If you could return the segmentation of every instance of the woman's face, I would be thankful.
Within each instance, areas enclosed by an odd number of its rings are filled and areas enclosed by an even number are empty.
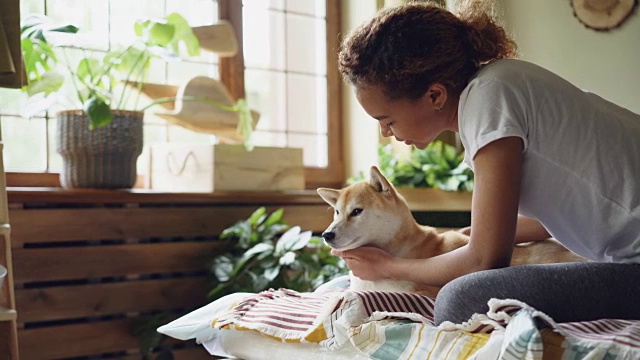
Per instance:
[[[384,94],[380,87],[370,86],[355,87],[356,98],[366,112],[379,122],[381,135],[385,137],[394,136],[397,141],[423,149],[443,131],[448,130],[457,131],[457,103],[448,105],[445,87],[434,89],[433,85],[421,98],[414,100],[401,99],[397,100],[390,100]]]

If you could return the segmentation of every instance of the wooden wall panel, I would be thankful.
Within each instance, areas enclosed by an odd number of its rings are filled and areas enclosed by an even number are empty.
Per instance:
[[[131,238],[178,237],[213,236],[217,234],[237,221],[246,219],[258,206],[250,206],[182,207],[106,208],[63,209],[15,209],[11,211],[11,220],[13,228],[12,239],[13,248],[29,243],[64,242],[74,241],[121,239]],[[300,225],[305,230],[322,231],[331,223],[332,213],[327,205],[302,205],[296,206],[268,207],[269,212],[283,207],[285,214],[285,220],[291,225]]]
[[[30,329],[22,329],[18,331],[20,358],[32,360],[59,359],[77,357],[95,354],[111,353],[131,349],[137,349],[138,341],[131,331],[133,324],[131,320],[118,320],[97,322]]]
[[[91,279],[118,276],[175,272],[192,272],[205,270],[207,262],[211,260],[215,254],[226,246],[224,242],[177,242],[173,243],[118,245],[50,248],[38,249],[17,249],[13,250],[16,283],[52,281],[56,280]]]
[[[90,285],[74,286],[61,286],[30,289],[17,289],[16,294],[16,299],[21,322],[37,322],[100,316],[131,312],[141,312],[160,309],[183,308],[193,308],[205,305],[207,290],[205,277],[189,278],[131,281]]]

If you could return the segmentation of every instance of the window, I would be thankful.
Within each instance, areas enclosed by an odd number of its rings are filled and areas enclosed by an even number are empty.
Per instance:
[[[132,25],[136,18],[154,16],[159,17],[177,11],[193,26],[215,23],[218,18],[230,20],[241,37],[242,51],[234,58],[221,58],[205,52],[199,58],[173,63],[153,62],[149,82],[177,85],[198,74],[220,79],[235,97],[246,97],[251,107],[262,113],[254,139],[255,144],[269,146],[294,146],[303,148],[308,189],[320,186],[339,186],[343,179],[339,124],[339,95],[340,81],[335,64],[339,22],[337,2],[320,0],[307,1],[285,0],[139,0],[114,0],[95,2],[80,0],[21,0],[21,13],[23,17],[32,14],[46,14],[61,22],[71,22],[78,25],[86,35],[85,46],[93,51],[103,51],[115,45],[119,38],[130,35],[133,31]],[[25,95],[18,90],[0,89],[0,117],[5,148],[5,166],[9,172],[44,173],[57,173],[61,167],[61,159],[55,150],[55,110],[29,119],[20,117],[20,106]],[[145,115],[145,145],[166,142],[215,143],[215,137],[191,131],[165,122],[150,111]],[[139,171],[147,168],[146,149],[139,161]],[[83,49],[67,49],[71,58]]]
[[[230,88],[231,93],[238,97],[244,96],[262,113],[255,140],[261,145],[302,147],[304,151],[307,188],[314,188],[320,186],[340,186],[344,178],[340,125],[340,78],[336,67],[339,26],[339,2],[322,0],[245,0],[241,1],[220,0],[220,17],[233,23],[243,42],[243,54],[229,60],[221,59],[221,78]],[[245,80],[233,82],[241,73]]]

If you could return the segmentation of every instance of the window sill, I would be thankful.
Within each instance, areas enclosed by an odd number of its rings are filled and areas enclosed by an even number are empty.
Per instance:
[[[217,204],[222,205],[245,204],[254,204],[258,205],[265,204],[325,204],[314,190],[254,192],[226,192],[204,193],[171,193],[142,189],[120,190],[78,189],[65,189],[53,187],[7,187],[8,203],[37,203],[41,204],[62,203],[69,203],[84,204],[91,203],[114,204],[118,203],[157,204]]]

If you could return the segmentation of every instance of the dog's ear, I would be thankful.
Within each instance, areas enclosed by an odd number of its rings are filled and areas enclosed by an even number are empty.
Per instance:
[[[384,176],[376,166],[372,166],[370,170],[370,179],[369,181],[371,186],[378,192],[386,192],[390,193],[394,191],[393,187],[389,181]]]
[[[336,204],[340,194],[340,191],[335,189],[325,188],[319,188],[318,187],[317,192],[323,200],[329,204],[330,206],[335,207]]]

